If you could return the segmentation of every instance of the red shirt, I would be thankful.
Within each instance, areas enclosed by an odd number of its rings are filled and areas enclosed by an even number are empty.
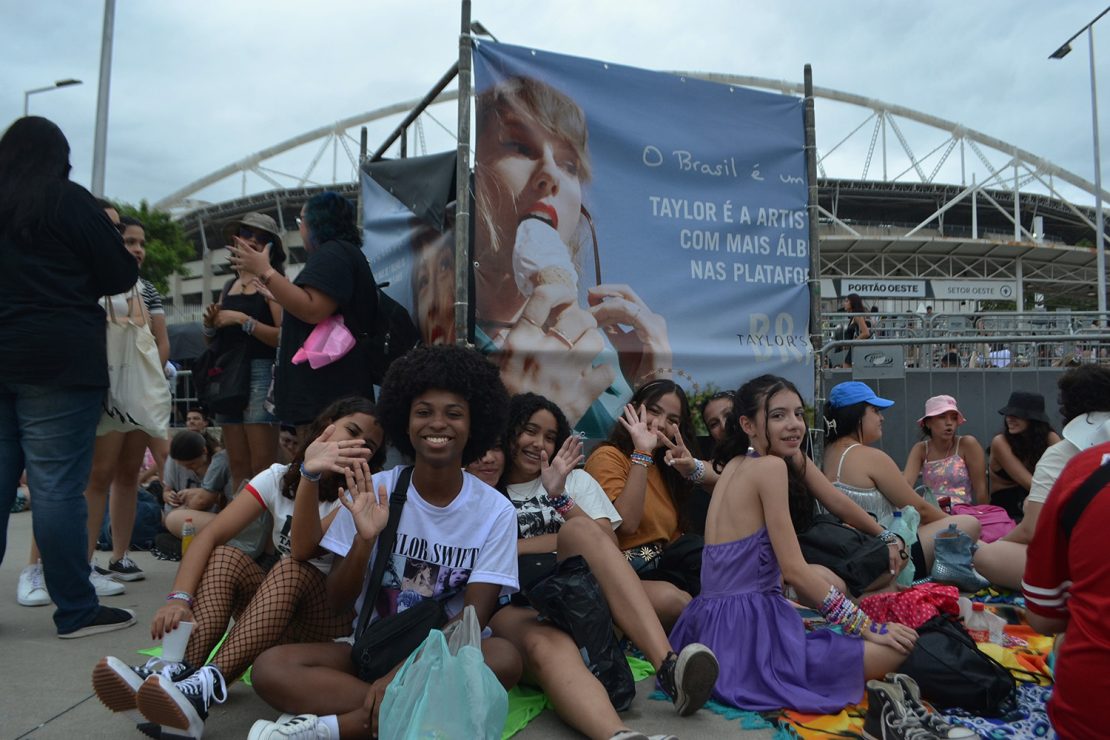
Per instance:
[[[1055,689],[1048,705],[1049,716],[1060,738],[1092,738],[1105,735],[1106,719],[1103,703],[1110,694],[1110,633],[1105,615],[1110,614],[1110,487],[1102,489],[1085,509],[1068,539],[1060,528],[1061,510],[1080,484],[1103,463],[1110,464],[1110,443],[1104,443],[1078,454],[1070,460],[1053,487],[1039,516],[1034,536],[1029,545],[1023,587],[1027,608],[1044,617],[1069,620],[1055,666]]]

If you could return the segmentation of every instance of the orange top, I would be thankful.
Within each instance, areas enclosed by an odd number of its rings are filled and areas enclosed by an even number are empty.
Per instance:
[[[631,533],[617,532],[620,547],[625,550],[651,543],[668,544],[680,535],[678,515],[665,483],[653,464],[647,468],[647,488],[645,496],[644,511],[638,528]],[[586,471],[597,480],[611,501],[616,501],[623,491],[632,465],[630,458],[619,449],[611,445],[600,445],[590,456],[585,465]]]

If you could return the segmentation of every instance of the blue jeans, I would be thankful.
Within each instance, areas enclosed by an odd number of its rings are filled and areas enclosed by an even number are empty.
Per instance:
[[[99,609],[99,603],[89,577],[86,524],[87,508],[83,493],[91,468],[96,427],[101,414],[105,388],[67,388],[0,382],[0,563],[6,549],[8,517],[21,472],[25,467],[32,498],[32,519],[34,535],[40,550],[47,589],[57,608],[54,619],[58,632],[64,634],[83,627],[94,619]]]

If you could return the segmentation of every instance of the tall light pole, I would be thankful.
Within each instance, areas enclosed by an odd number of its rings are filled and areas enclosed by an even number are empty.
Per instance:
[[[28,90],[24,92],[24,101],[23,114],[25,118],[29,113],[29,97],[34,94],[45,92],[64,87],[83,84],[81,80],[73,79],[64,79],[56,81],[53,85]]]
[[[95,197],[103,197],[104,193],[106,147],[107,135],[111,63],[113,43],[115,0],[105,0],[105,11],[104,16],[96,117],[92,173],[90,190]]]
[[[1101,164],[1098,119],[1094,42],[1093,37],[1093,25],[1110,10],[1109,6],[1096,17],[1072,36],[1050,55],[1049,59],[1062,59],[1072,50],[1070,44],[1086,30],[1088,35],[1093,129],[1094,169],[1094,177],[1096,204],[1096,253],[1098,310],[1102,319],[1107,310],[1105,249],[1101,175]]]

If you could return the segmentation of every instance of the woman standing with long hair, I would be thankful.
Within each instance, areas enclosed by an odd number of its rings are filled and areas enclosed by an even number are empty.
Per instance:
[[[128,554],[136,509],[139,473],[145,453],[153,437],[165,438],[167,428],[143,428],[105,412],[98,426],[92,466],[85,492],[89,510],[88,527],[88,555],[91,562],[106,506],[109,511],[112,534],[112,552],[107,569],[92,563],[92,576],[94,584],[102,595],[122,593],[123,588],[104,579],[128,582],[144,579],[145,575]],[[169,344],[162,298],[151,283],[140,276],[131,291],[108,297],[101,303],[117,317],[129,317],[140,313],[158,347],[159,367],[164,367],[169,357]],[[124,245],[141,267],[145,258],[146,233],[143,224],[133,217],[120,216]],[[168,391],[165,395],[167,425],[169,398]]]
[[[238,240],[229,247],[229,262],[235,270],[252,274],[284,312],[274,379],[275,414],[281,422],[300,426],[308,423],[329,403],[341,397],[357,395],[373,398],[367,343],[358,341],[347,354],[331,363],[314,369],[308,363],[292,364],[293,356],[320,322],[334,315],[341,315],[349,331],[356,337],[370,333],[377,308],[377,287],[370,267],[360,248],[362,239],[353,205],[338,193],[328,191],[314,196],[306,202],[297,221],[308,258],[302,271],[291,281],[271,265],[272,246],[257,250]]]
[[[224,286],[219,301],[208,306],[204,316],[204,334],[217,348],[217,356],[245,344],[245,361],[249,363],[249,392],[245,407],[235,410],[215,411],[227,452],[234,487],[275,463],[277,455],[278,431],[275,418],[264,406],[273,376],[273,367],[282,319],[282,307],[255,284],[256,275],[244,270],[236,273]],[[269,266],[284,275],[285,254],[276,222],[267,215],[252,212],[225,225],[224,236],[228,241],[257,252],[269,248]]]
[[[41,117],[25,117],[12,124],[0,139],[0,294],[0,419],[0,559],[6,547],[7,520],[23,468],[34,493],[33,530],[42,555],[45,585],[57,608],[53,617],[60,637],[79,637],[133,625],[133,612],[100,606],[89,576],[86,532],[87,507],[82,492],[91,467],[96,428],[108,383],[104,312],[96,303],[101,296],[119,293],[134,285],[139,270],[135,259],[125,250],[119,233],[87,190],[69,181],[69,144],[57,125]]]

